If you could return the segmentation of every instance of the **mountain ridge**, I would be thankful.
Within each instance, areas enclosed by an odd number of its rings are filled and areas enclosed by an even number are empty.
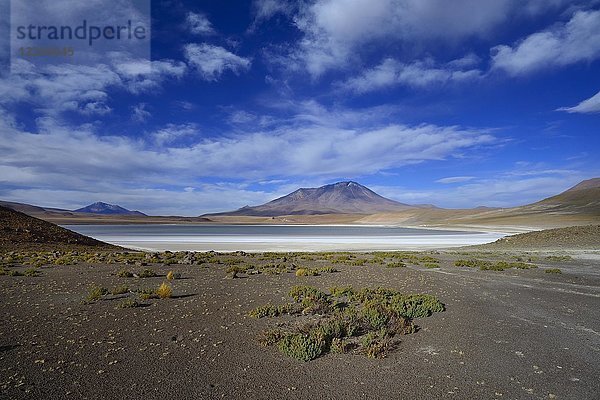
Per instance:
[[[343,181],[314,188],[300,188],[288,194],[258,206],[245,206],[235,211],[206,214],[202,216],[261,216],[272,217],[284,215],[308,215],[331,214],[367,214],[405,210],[414,207],[381,196],[370,189],[354,181]]]
[[[72,211],[78,213],[86,213],[106,215],[134,215],[145,216],[147,215],[139,211],[132,211],[124,208],[118,205],[115,205],[102,202],[96,202],[86,206]]]

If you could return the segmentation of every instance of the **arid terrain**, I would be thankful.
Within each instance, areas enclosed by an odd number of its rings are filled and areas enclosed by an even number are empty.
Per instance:
[[[407,398],[420,399],[447,398],[592,399],[600,392],[598,373],[600,369],[600,278],[598,253],[575,259],[562,254],[458,253],[433,253],[315,254],[197,254],[185,253],[156,255],[87,253],[43,255],[35,260],[3,255],[5,275],[0,277],[0,296],[5,313],[0,326],[0,382],[3,398],[149,398]],[[306,363],[286,356],[275,347],[262,347],[258,334],[281,323],[294,325],[306,318],[301,315],[257,319],[247,315],[258,306],[288,302],[287,292],[296,285],[309,285],[321,289],[351,285],[355,289],[385,287],[404,293],[433,294],[445,305],[445,311],[412,320],[418,328],[415,333],[395,336],[395,347],[376,359],[355,350],[344,354],[328,353]],[[458,259],[509,263],[538,266],[530,269],[511,268],[503,271],[455,266]],[[145,298],[167,280],[173,289],[172,298]],[[316,276],[296,276],[295,270],[302,268],[332,267],[338,272],[323,272]],[[31,262],[38,265],[36,276],[10,276],[9,271],[25,272]],[[90,300],[92,288],[107,288],[109,293]],[[169,270],[180,274],[180,279],[166,280]],[[156,277],[144,277],[146,268],[156,272]],[[135,299],[137,307],[118,308]],[[123,271],[137,274],[129,278]]]
[[[0,322],[0,398],[12,399],[73,398],[81,399],[164,398],[291,398],[352,399],[356,398],[467,399],[496,398],[525,399],[592,399],[600,393],[600,252],[598,225],[533,232],[504,238],[492,244],[461,249],[420,252],[293,253],[135,252],[99,242],[5,207],[0,213],[0,300],[5,315]]]

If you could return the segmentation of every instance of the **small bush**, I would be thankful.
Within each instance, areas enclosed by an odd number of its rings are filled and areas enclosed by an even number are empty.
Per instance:
[[[552,269],[547,269],[546,268],[545,273],[552,274],[562,274],[562,271],[558,268],[550,268]]]
[[[169,280],[173,280],[180,279],[181,277],[181,273],[170,271],[169,271],[166,276],[167,279]]]
[[[123,301],[116,307],[120,309],[133,308],[139,307],[142,305],[135,300],[131,299],[127,299]]]
[[[279,350],[284,354],[288,356],[304,362],[312,360],[318,357],[321,353],[321,346],[316,340],[308,336],[298,333],[294,334],[288,334],[279,341],[278,346]]]
[[[259,336],[258,340],[261,345],[265,347],[274,345],[278,343],[286,334],[282,329],[277,328],[275,329],[271,329],[263,331]]]
[[[40,273],[38,269],[36,268],[29,268],[24,271],[24,276],[31,277],[39,276]]]
[[[338,338],[333,338],[330,347],[330,351],[333,353],[339,353],[341,354],[349,352],[351,349],[351,344],[347,340]]]
[[[23,276],[23,273],[19,272],[21,271],[13,270],[9,270],[8,273],[8,275],[13,277],[18,276]]]
[[[109,293],[108,289],[104,287],[95,286],[90,289],[90,290],[86,298],[87,303],[88,302],[94,302],[98,300],[103,296]]]
[[[354,292],[352,286],[340,287],[334,286],[329,289],[330,292],[333,297],[342,297],[350,295]]]
[[[401,268],[406,267],[406,264],[402,262],[391,262],[393,263],[389,263],[385,264],[385,267],[388,268]]]
[[[317,272],[320,273],[334,273],[339,272],[336,268],[329,266],[327,267],[323,267],[318,269]]]
[[[163,299],[166,298],[171,298],[172,296],[172,289],[170,285],[166,283],[163,282],[159,287],[156,292],[156,293],[159,297]]]
[[[552,255],[550,256],[546,256],[545,258],[547,261],[562,262],[572,261],[574,259],[570,256],[566,255]]]
[[[114,295],[118,295],[128,293],[129,291],[129,287],[126,285],[120,285],[113,289],[111,293]]]
[[[308,268],[300,268],[296,270],[295,274],[297,277],[306,276],[318,276],[319,274],[317,270]]]
[[[231,274],[246,273],[250,268],[251,270],[252,266],[246,265],[231,265],[226,270],[226,274]]]
[[[130,278],[133,277],[133,273],[127,270],[123,269],[124,270],[120,270],[117,274],[118,277]]]
[[[267,316],[273,317],[286,313],[297,314],[302,310],[302,323],[292,330],[279,327],[275,330],[264,332],[259,340],[264,345],[278,344],[280,351],[289,356],[304,361],[308,361],[328,352],[345,353],[357,348],[356,352],[373,358],[382,357],[396,346],[395,336],[414,333],[416,329],[412,319],[430,315],[434,312],[444,311],[444,306],[435,296],[420,294],[406,295],[394,290],[381,288],[355,290],[350,287],[332,287],[329,295],[312,286],[294,286],[288,294],[295,302],[279,306],[269,305],[258,307],[251,311],[250,315],[259,318]]]
[[[156,277],[157,275],[154,270],[150,269],[145,269],[138,275],[140,279],[141,278],[147,278]]]

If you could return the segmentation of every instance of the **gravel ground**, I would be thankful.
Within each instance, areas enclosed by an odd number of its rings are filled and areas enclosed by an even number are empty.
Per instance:
[[[335,265],[341,272],[312,277],[297,277],[293,274],[243,276],[238,279],[225,279],[225,265],[204,267],[192,265],[151,266],[162,275],[171,269],[182,273],[182,279],[173,282],[175,298],[147,300],[144,308],[116,309],[123,295],[109,296],[93,304],[81,303],[92,284],[113,288],[121,284],[137,287],[155,288],[166,278],[120,278],[115,275],[122,265],[80,265],[44,267],[39,277],[0,276],[0,303],[4,311],[0,324],[0,398],[23,399],[232,398],[236,399],[313,398],[333,399],[380,398],[438,399],[600,399],[600,263],[596,260],[542,261],[537,269],[496,272],[454,267],[453,260],[469,256],[449,253],[434,256],[442,260],[439,270],[413,265],[403,268]],[[254,319],[247,316],[248,310],[268,302],[283,303],[291,286],[303,283],[325,289],[334,285],[352,285],[356,288],[384,286],[410,293],[429,293],[437,296],[446,306],[446,311],[415,321],[420,331],[401,337],[400,347],[383,359],[370,359],[361,355],[329,354],[304,364],[284,356],[274,348],[263,348],[256,342],[257,333],[277,323],[272,319]],[[544,268],[560,268],[563,274],[546,274]]]

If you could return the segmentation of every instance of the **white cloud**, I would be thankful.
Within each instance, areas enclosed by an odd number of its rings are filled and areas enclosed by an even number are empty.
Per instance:
[[[255,29],[257,25],[269,19],[278,14],[290,15],[294,11],[295,7],[293,3],[283,0],[254,0],[252,4],[252,12],[254,16],[254,20],[249,30]]]
[[[250,68],[251,60],[237,55],[230,52],[224,48],[219,46],[215,46],[204,43],[202,44],[189,44],[185,45],[184,50],[185,56],[189,64],[193,66],[202,78],[208,81],[217,81],[225,71],[229,70],[237,74]]]
[[[497,178],[483,179],[475,179],[465,184],[448,186],[441,189],[428,189],[414,190],[402,187],[371,187],[382,195],[398,201],[410,204],[433,204],[440,207],[451,208],[471,208],[479,206],[498,207],[511,207],[529,204],[557,194],[569,188],[589,176],[579,171],[557,172],[553,174],[547,174],[524,176],[507,171],[506,173],[500,173]]]
[[[167,145],[173,146],[181,139],[193,137],[199,135],[200,131],[197,125],[192,123],[182,124],[174,124],[170,123],[164,127],[152,133],[152,135],[157,145],[161,147]]]
[[[162,82],[172,77],[179,78],[186,72],[185,64],[169,60],[152,61],[129,59],[123,54],[113,53],[106,64],[99,64],[95,66],[65,64],[36,67],[24,60],[15,61],[15,72],[0,80],[0,105],[22,102],[28,102],[35,111],[47,115],[57,115],[66,111],[73,111],[86,115],[104,115],[111,111],[108,91],[112,89],[123,90],[133,93],[140,93],[159,87]]]
[[[475,177],[471,176],[457,176],[455,177],[448,177],[436,180],[435,182],[438,183],[447,184],[460,183],[468,181],[475,179]]]
[[[570,113],[600,113],[600,91],[592,97],[582,101],[578,105],[571,107],[562,107],[556,110],[558,111],[562,111]]]
[[[494,47],[492,58],[493,69],[502,70],[513,76],[523,75],[547,68],[560,67],[580,62],[591,61],[600,57],[600,11],[577,11],[567,23],[555,25],[550,29],[532,34],[513,46],[502,45]]]
[[[429,0],[318,0],[300,9],[293,20],[304,35],[288,61],[294,68],[300,62],[312,76],[318,76],[330,69],[344,68],[359,57],[360,52],[371,43],[377,42],[385,46],[392,42],[400,42],[411,46],[416,44],[420,45],[433,41],[453,44],[466,37],[485,36],[506,20],[516,15],[529,15],[544,12],[562,5],[565,1],[561,0],[546,2],[538,0],[523,1],[519,0],[457,0],[453,1]]]
[[[482,75],[481,71],[474,69],[465,70],[457,68],[466,64],[467,60],[462,59],[437,67],[433,61],[418,61],[406,64],[398,61],[394,59],[388,58],[376,67],[366,70],[360,75],[349,79],[339,85],[341,88],[359,93],[363,93],[387,87],[398,85],[403,85],[413,87],[423,87],[433,85],[442,85],[454,82],[460,82],[477,79]],[[474,62],[470,59],[468,62]]]
[[[204,14],[198,13],[189,12],[186,17],[186,22],[189,29],[192,33],[200,35],[211,35],[215,33],[215,31],[211,23],[208,19]]]
[[[132,107],[132,120],[142,123],[146,121],[151,115],[146,109],[147,105],[146,103],[140,103]]]
[[[235,134],[215,136],[198,135],[198,127],[191,124],[169,125],[149,134],[142,139],[112,136],[104,132],[97,134],[93,125],[77,126],[65,125],[50,117],[37,120],[38,133],[30,133],[15,125],[9,116],[4,115],[0,122],[0,180],[5,188],[10,187],[24,190],[85,192],[85,187],[101,193],[126,193],[143,188],[158,188],[171,185],[175,182],[183,188],[196,187],[204,178],[263,181],[294,177],[324,180],[342,176],[361,176],[392,168],[434,160],[442,160],[495,143],[495,138],[485,132],[453,126],[422,125],[410,126],[384,122],[373,119],[382,115],[372,110],[356,111],[327,109],[315,103],[299,105],[295,114],[274,117],[268,128],[263,131],[244,130],[238,129]],[[237,206],[244,205],[239,198]]]

